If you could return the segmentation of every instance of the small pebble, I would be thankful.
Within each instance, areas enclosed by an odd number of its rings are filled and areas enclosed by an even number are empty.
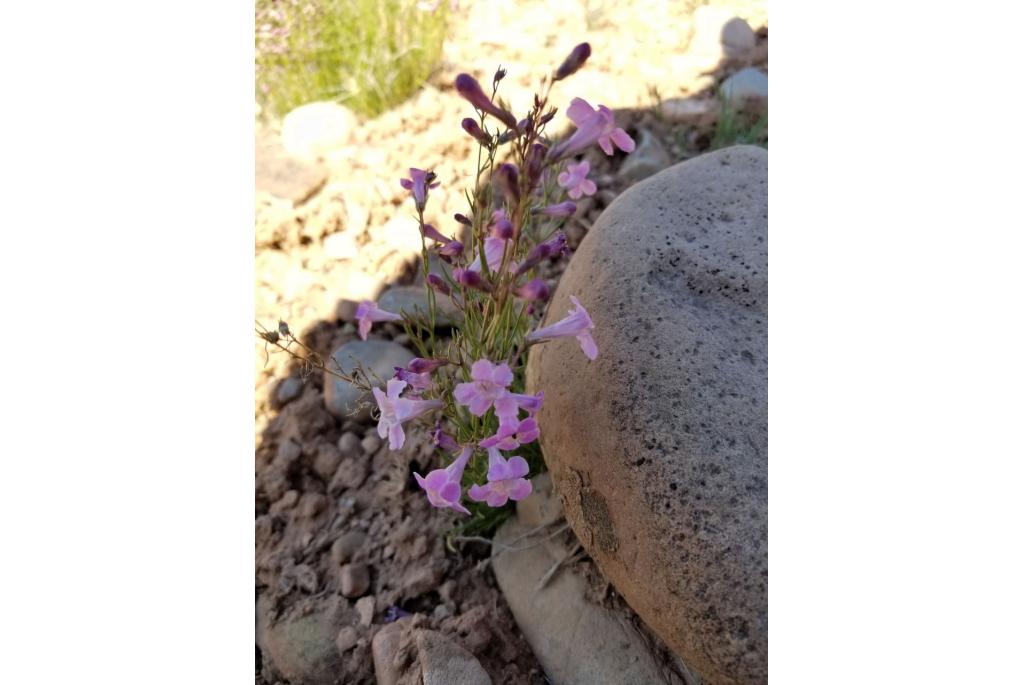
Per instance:
[[[278,446],[277,455],[277,460],[284,462],[291,462],[298,458],[301,454],[301,447],[295,442],[289,439],[284,441]]]
[[[347,563],[352,559],[356,552],[364,546],[366,539],[366,535],[359,531],[352,531],[343,535],[333,543],[331,550],[331,556],[335,564],[340,565]]]
[[[375,433],[368,433],[361,442],[362,447],[365,453],[370,454],[375,454],[379,449],[382,443],[381,439]],[[373,428],[369,429],[374,431],[377,429]]]
[[[360,599],[355,603],[355,607],[360,617],[360,624],[366,626],[371,625],[374,614],[375,598],[372,596],[368,596]]]
[[[364,594],[369,588],[370,580],[368,568],[363,564],[347,564],[341,567],[341,593],[345,596],[351,598],[359,597]]]
[[[303,384],[299,378],[294,377],[290,377],[281,381],[278,385],[275,392],[275,399],[280,406],[284,405],[298,397],[302,390]]]
[[[309,594],[315,593],[317,589],[317,576],[315,570],[308,565],[304,564],[295,567],[295,572],[296,584],[300,589]]]
[[[357,629],[351,626],[346,627],[341,629],[336,639],[336,646],[340,654],[343,654],[356,645],[358,638],[358,634]]]
[[[325,495],[317,493],[304,493],[301,498],[299,509],[299,516],[305,518],[312,518],[321,512],[326,508],[327,502]]]
[[[355,457],[360,455],[362,448],[361,442],[358,436],[352,432],[345,432],[340,437],[337,444],[339,450],[343,458],[348,457]]]

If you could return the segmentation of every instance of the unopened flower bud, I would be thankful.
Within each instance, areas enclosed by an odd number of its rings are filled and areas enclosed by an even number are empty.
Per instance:
[[[530,251],[522,264],[517,268],[516,275],[522,275],[542,261],[549,258],[560,254],[563,255],[568,253],[567,241],[564,232],[558,230],[553,237],[548,240],[537,245]]]
[[[443,359],[434,359],[414,358],[407,364],[407,368],[410,372],[417,373],[431,373],[440,367],[448,364],[449,362]]]
[[[428,285],[444,295],[450,295],[451,291],[448,285],[441,277],[433,273],[427,275],[426,281]]]
[[[557,112],[557,107],[546,114],[542,116],[539,122],[542,125],[549,123],[555,116]]]
[[[469,218],[464,215],[460,213],[454,213],[454,219],[458,222],[464,225],[468,226],[472,226],[472,222]]]
[[[290,336],[290,331],[289,327],[287,323],[279,319],[278,333],[279,332],[281,336],[287,337]]]
[[[456,91],[475,108],[479,110],[490,114],[496,117],[510,129],[514,129],[517,123],[515,117],[509,112],[495,105],[483,91],[476,79],[465,73],[457,75],[455,82]]]
[[[496,183],[501,189],[506,198],[517,203],[519,199],[519,180],[518,171],[515,165],[510,163],[504,163],[496,170],[494,175]]]
[[[460,268],[454,270],[452,274],[455,281],[468,288],[482,290],[488,292],[492,290],[491,284],[484,280],[477,271],[473,271],[466,269]]]
[[[558,81],[566,78],[580,69],[591,54],[591,48],[589,43],[581,43],[575,47],[556,71],[554,75],[554,81]]]
[[[438,249],[438,254],[443,257],[448,261],[461,255],[464,249],[463,245],[460,241],[454,240],[450,240],[450,241]]]
[[[540,177],[543,170],[545,158],[548,150],[547,146],[540,143],[535,143],[531,147],[527,154],[526,163],[526,171],[528,183],[531,189],[535,186]]]
[[[491,232],[493,236],[505,240],[514,237],[515,229],[513,224],[507,217],[503,209],[495,212],[495,219],[492,225]]]
[[[464,118],[462,121],[462,128],[482,145],[489,148],[491,145],[491,137],[481,129],[478,123],[473,118]]]
[[[544,280],[537,278],[526,283],[515,291],[516,295],[528,301],[544,301],[548,299],[550,292],[548,287]]]
[[[436,241],[443,244],[451,243],[451,239],[446,237],[442,234],[431,224],[422,224],[420,228],[421,234],[425,237]]]
[[[440,422],[438,422],[432,432],[431,430],[432,442],[443,450],[451,452],[458,450],[459,446],[456,441],[442,430]]]
[[[540,208],[534,208],[533,213],[554,217],[567,217],[573,215],[576,210],[576,204],[570,201],[566,201],[561,203]]]
[[[507,73],[507,70],[500,66],[499,66],[495,73],[493,79],[493,83],[496,87],[498,83],[503,80]]]

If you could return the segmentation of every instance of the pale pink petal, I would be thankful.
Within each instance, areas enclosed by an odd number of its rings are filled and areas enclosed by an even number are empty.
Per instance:
[[[506,478],[521,478],[527,475],[529,471],[529,466],[525,459],[519,456],[512,456],[508,461],[507,473]]]
[[[483,485],[474,485],[469,488],[467,492],[468,496],[473,500],[479,502],[485,501],[490,494],[491,488],[490,484],[485,484]]]
[[[377,430],[379,437],[383,439],[388,436],[389,425],[386,421],[382,419],[377,426]]]
[[[450,508],[459,512],[465,514],[469,515],[470,513],[468,509],[463,505],[459,502],[455,502],[450,505]]]
[[[407,385],[407,382],[397,379],[390,379],[387,383],[387,397],[392,400],[398,399],[401,393]]]
[[[492,489],[486,499],[488,505],[495,508],[503,506],[508,502],[508,495],[495,489]]]
[[[595,193],[597,189],[596,185],[593,180],[588,179],[584,179],[578,187],[577,185],[577,190],[581,190],[582,194],[591,195]]]
[[[589,331],[586,331],[576,336],[585,355],[591,360],[597,359],[598,354],[598,348]]]
[[[425,488],[436,491],[443,487],[449,480],[448,476],[443,469],[435,469],[428,474],[421,484],[426,483]]]
[[[478,392],[476,385],[473,383],[461,383],[456,385],[453,394],[456,400],[459,404],[466,405],[470,404],[475,397],[477,396]]]
[[[358,333],[361,339],[365,341],[367,338],[372,326],[372,321],[368,318],[360,318],[358,325]]]
[[[609,136],[601,136],[598,140],[599,145],[606,155],[611,156],[614,154],[614,149],[611,140]]]
[[[567,187],[573,184],[572,178],[569,172],[563,171],[558,175],[557,180],[559,187]]]
[[[471,377],[476,381],[483,381],[490,380],[493,372],[494,365],[487,359],[480,359],[472,364],[471,369]]]
[[[512,485],[509,489],[509,495],[512,500],[519,501],[529,496],[532,491],[532,483],[528,480],[520,478],[512,484]]]
[[[576,97],[572,100],[566,111],[567,117],[578,127],[589,117],[593,115],[595,112],[591,105],[581,98]]]
[[[616,128],[611,134],[611,139],[623,152],[630,153],[635,150],[635,141],[621,128]]]
[[[394,423],[389,428],[389,445],[391,450],[398,450],[404,445],[405,437],[404,431],[400,423]]]
[[[510,385],[513,380],[514,375],[507,363],[503,363],[495,367],[492,378],[492,381],[504,387]]]
[[[487,397],[481,394],[476,394],[469,403],[469,412],[476,416],[483,416],[491,406],[491,400]]]

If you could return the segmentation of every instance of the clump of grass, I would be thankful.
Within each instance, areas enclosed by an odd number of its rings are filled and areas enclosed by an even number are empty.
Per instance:
[[[740,110],[731,105],[720,93],[719,98],[721,105],[720,113],[710,145],[710,149],[714,150],[735,145],[750,144],[768,148],[768,120],[767,113],[755,115]]]
[[[411,0],[256,0],[256,100],[268,115],[282,116],[296,106],[316,100],[336,100],[364,116],[376,116],[409,97],[429,76],[441,55],[449,3]]]

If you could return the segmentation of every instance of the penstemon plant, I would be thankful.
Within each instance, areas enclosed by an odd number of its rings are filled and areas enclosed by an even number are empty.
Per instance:
[[[552,87],[581,68],[591,53],[589,43],[579,44],[553,73],[544,79],[527,116],[518,120],[495,95],[506,72],[498,68],[488,96],[475,78],[463,72],[455,80],[456,91],[476,110],[476,118],[463,118],[461,127],[479,143],[474,190],[467,193],[468,213],[453,216],[460,227],[458,237],[449,237],[423,219],[431,192],[440,182],[433,172],[413,167],[400,183],[413,197],[421,236],[421,266],[428,289],[428,311],[400,314],[384,311],[371,301],[361,302],[356,313],[360,338],[366,339],[374,322],[401,322],[419,355],[395,372],[384,388],[371,387],[379,413],[377,431],[395,451],[405,444],[405,424],[424,423],[447,466],[414,477],[434,507],[485,516],[487,510],[526,498],[532,491],[529,462],[521,454],[532,449],[540,434],[536,418],[545,394],[525,395],[523,376],[528,346],[563,337],[574,337],[591,361],[599,355],[592,333],[595,325],[580,299],[571,294],[572,308],[556,323],[540,328],[538,305],[549,298],[549,287],[535,272],[541,263],[568,253],[565,234],[558,227],[577,210],[573,200],[597,192],[587,162],[574,159],[595,143],[609,156],[617,148],[629,154],[636,146],[628,134],[616,125],[612,112],[605,106],[594,108],[582,98],[573,98],[566,113],[576,130],[564,141],[554,146],[544,132],[558,111],[547,104]],[[451,338],[438,340],[434,333],[439,314],[438,298],[447,298],[456,311]],[[431,255],[448,266],[433,271]],[[346,378],[368,388],[362,379]]]

